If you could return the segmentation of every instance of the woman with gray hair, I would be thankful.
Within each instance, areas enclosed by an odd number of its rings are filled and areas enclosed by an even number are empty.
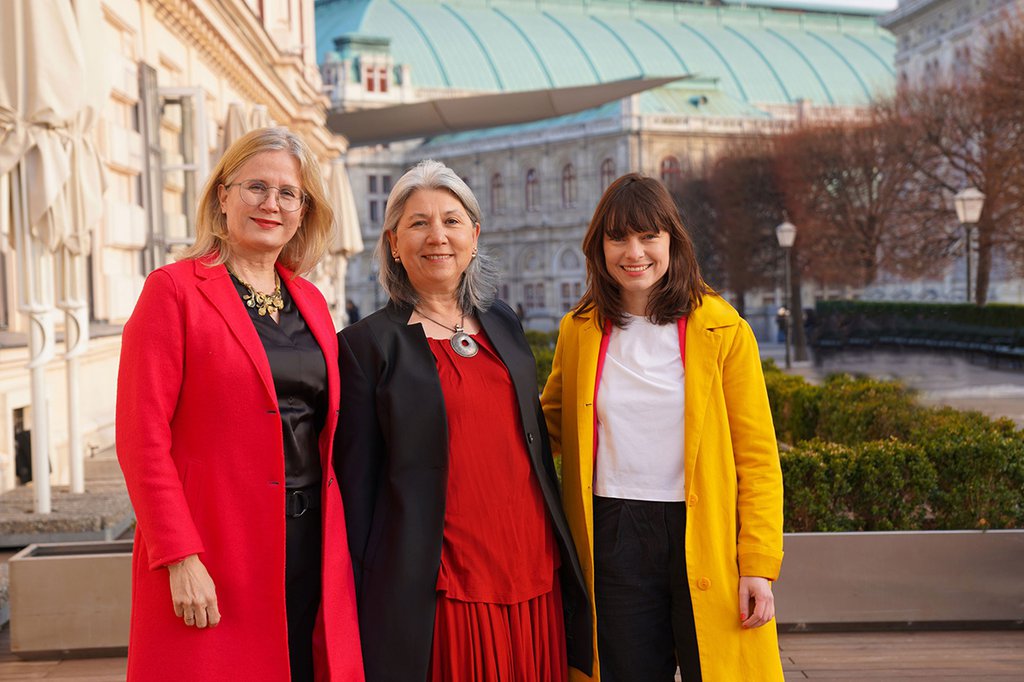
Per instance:
[[[390,298],[387,306],[339,333],[339,362],[343,379],[335,464],[344,499],[350,550],[353,559],[366,678],[371,682],[477,682],[505,680],[562,682],[570,664],[590,674],[591,652],[590,610],[579,565],[562,508],[536,383],[535,363],[516,314],[496,297],[496,269],[478,249],[481,208],[469,188],[449,167],[425,160],[406,173],[391,189],[378,249],[381,283]]]

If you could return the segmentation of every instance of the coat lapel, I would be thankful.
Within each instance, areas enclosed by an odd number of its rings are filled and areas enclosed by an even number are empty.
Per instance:
[[[272,376],[267,356],[257,332],[223,264],[210,268],[198,258],[195,262],[195,274],[201,281],[197,287],[223,318],[230,332],[238,341],[258,371],[267,394],[276,405],[277,399]]]
[[[581,318],[578,329],[579,339],[579,351],[578,364],[576,368],[578,389],[577,396],[579,412],[578,427],[578,441],[580,448],[580,480],[586,482],[592,481],[594,473],[594,462],[596,454],[596,417],[595,392],[597,385],[597,377],[603,334],[594,317]]]
[[[685,484],[688,489],[693,478],[713,381],[717,373],[717,362],[722,337],[707,328],[707,320],[700,307],[691,313],[685,330],[684,409],[684,444]]]

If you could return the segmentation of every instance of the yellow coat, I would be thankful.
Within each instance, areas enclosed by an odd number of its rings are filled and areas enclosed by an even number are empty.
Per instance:
[[[747,324],[728,303],[711,294],[686,320],[684,446],[687,513],[685,553],[704,682],[773,682],[783,680],[775,621],[750,631],[740,628],[738,586],[740,574],[777,579],[782,559],[783,491],[777,446],[755,337]],[[593,527],[594,391],[602,333],[591,315],[574,318],[571,312],[562,319],[552,372],[541,397],[554,454],[562,456],[563,503],[578,551],[593,610],[594,586]],[[599,680],[595,614],[593,678],[571,669],[570,680]]]

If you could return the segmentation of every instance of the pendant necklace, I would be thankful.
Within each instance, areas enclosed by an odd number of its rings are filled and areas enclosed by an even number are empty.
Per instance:
[[[445,329],[453,332],[453,336],[450,339],[450,344],[452,348],[458,355],[468,358],[475,356],[479,348],[475,340],[468,334],[464,330],[464,314],[460,320],[460,323],[453,327],[441,323],[426,315],[417,308],[413,309],[424,318]]]
[[[284,306],[281,290],[281,285],[279,276],[275,270],[275,290],[271,293],[263,293],[257,290],[250,284],[238,276],[234,271],[229,268],[229,273],[235,277],[248,291],[248,295],[243,295],[242,298],[247,307],[256,309],[259,316],[263,316],[281,311]]]

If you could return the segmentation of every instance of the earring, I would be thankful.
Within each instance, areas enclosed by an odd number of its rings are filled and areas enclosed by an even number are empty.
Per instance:
[[[478,254],[477,248],[476,250],[475,248],[471,255],[472,258],[475,258]]]
[[[397,253],[393,253],[393,256],[394,262],[398,263],[402,261]]]

